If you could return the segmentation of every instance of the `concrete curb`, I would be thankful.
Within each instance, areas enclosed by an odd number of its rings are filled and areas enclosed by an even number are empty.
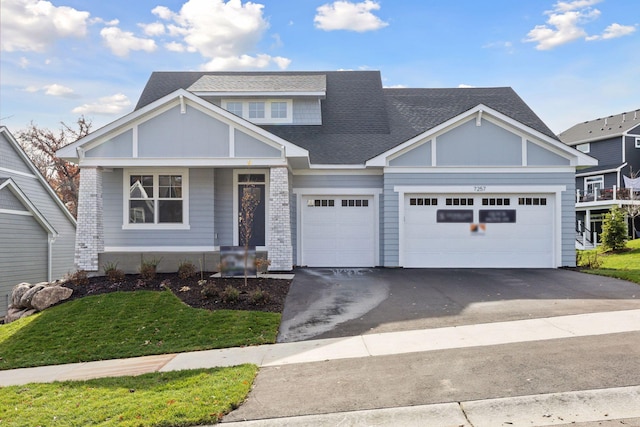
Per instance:
[[[317,427],[350,426],[421,426],[430,425],[442,427],[450,426],[454,427],[537,426],[556,426],[569,424],[619,420],[640,417],[640,386],[578,391],[475,401],[444,403],[440,404],[370,410],[284,418],[222,423],[231,427],[270,427],[274,426],[299,427],[312,425]]]

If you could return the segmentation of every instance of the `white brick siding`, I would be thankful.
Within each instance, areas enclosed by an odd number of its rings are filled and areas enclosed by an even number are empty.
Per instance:
[[[80,184],[78,206],[78,212],[76,234],[75,257],[75,262],[76,268],[88,271],[98,271],[99,267],[98,258],[98,254],[104,251],[103,210],[102,185],[102,171],[98,168],[93,167],[89,168],[82,168],[80,172]]]
[[[291,235],[290,209],[289,196],[289,182],[288,171],[286,167],[273,167],[270,171],[269,212],[269,225],[270,229],[268,247],[268,258],[271,262],[269,269],[273,271],[290,271],[293,267]]]

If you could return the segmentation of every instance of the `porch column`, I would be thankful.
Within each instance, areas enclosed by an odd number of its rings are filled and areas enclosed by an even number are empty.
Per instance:
[[[95,167],[82,167],[80,173],[80,183],[78,205],[75,252],[75,264],[77,269],[81,269],[87,271],[98,271],[99,267],[98,254],[104,251],[103,208],[102,185],[102,169]]]
[[[292,262],[291,223],[290,216],[288,170],[286,167],[272,167],[270,170],[269,195],[269,239],[267,248],[268,252],[268,259],[272,262],[268,270],[279,271],[289,271],[293,269]]]

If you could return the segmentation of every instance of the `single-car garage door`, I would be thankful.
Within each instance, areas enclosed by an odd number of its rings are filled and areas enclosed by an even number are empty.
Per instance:
[[[450,195],[436,194],[406,194],[404,202],[404,221],[402,233],[402,263],[404,267],[419,267],[434,268],[447,267],[470,268],[543,268],[554,267],[554,194],[485,194],[481,195],[473,194]]]
[[[314,267],[370,267],[376,265],[375,258],[376,245],[375,240],[375,215],[372,196],[353,196],[302,196],[301,217],[301,259],[299,264]]]

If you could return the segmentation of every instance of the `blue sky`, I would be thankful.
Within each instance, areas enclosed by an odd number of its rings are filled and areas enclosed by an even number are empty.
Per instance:
[[[578,122],[640,108],[640,2],[636,0],[465,0],[451,1],[421,0],[256,0],[252,2],[237,0],[111,0],[107,1],[55,0],[1,0],[0,49],[0,121],[14,133],[31,123],[57,130],[61,121],[72,125],[81,114],[92,120],[95,129],[131,112],[152,71],[227,70],[380,70],[386,87],[408,87],[511,86],[557,134]]]

